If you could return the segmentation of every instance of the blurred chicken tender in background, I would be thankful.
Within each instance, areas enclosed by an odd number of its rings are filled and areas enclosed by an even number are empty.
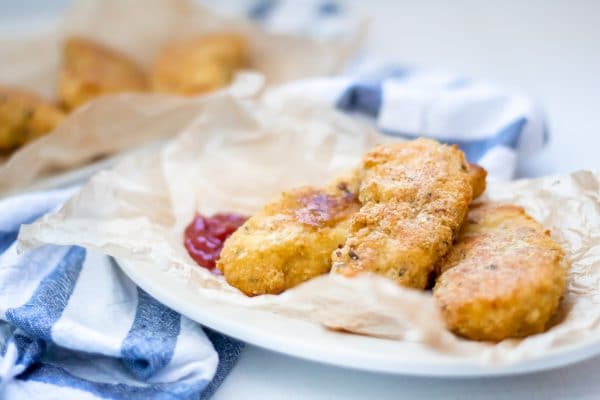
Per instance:
[[[59,106],[23,89],[0,86],[0,154],[7,154],[30,141],[53,130],[65,117],[65,112],[69,112],[100,95],[128,92],[145,92],[151,90],[182,95],[194,95],[213,91],[229,84],[237,70],[247,65],[248,55],[247,41],[240,35],[232,33],[218,33],[187,39],[170,44],[159,54],[153,67],[151,79],[152,86],[145,70],[127,55],[88,38],[72,37],[66,39],[63,46],[62,62],[58,78],[57,93]]]
[[[50,102],[29,92],[19,89],[0,86],[0,153],[7,153],[21,146],[26,143],[51,131],[63,120],[64,114],[60,109]]]
[[[58,85],[58,93],[61,103],[66,110],[72,110],[94,97],[105,94],[123,92],[138,92],[147,90],[147,80],[144,70],[127,56],[92,40],[79,37],[73,37],[66,40],[63,50],[63,58]]]
[[[170,44],[162,50],[156,59],[151,75],[152,86],[154,91],[171,93],[183,95],[193,95],[209,92],[228,85],[232,80],[236,71],[248,64],[248,45],[246,40],[240,35],[233,33],[216,33],[199,37],[189,38]]]

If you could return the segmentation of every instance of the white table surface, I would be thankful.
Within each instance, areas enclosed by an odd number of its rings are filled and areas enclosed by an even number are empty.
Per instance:
[[[356,6],[374,16],[366,47],[371,54],[414,64],[433,65],[461,72],[465,75],[493,80],[523,90],[538,99],[546,109],[552,135],[551,141],[544,151],[522,162],[519,168],[519,176],[535,176],[567,172],[583,168],[600,169],[600,24],[600,2],[580,0],[573,1],[513,0],[493,3],[470,0],[371,1],[365,2],[353,1]],[[600,399],[600,357],[558,370],[515,377],[462,380],[416,378],[373,374],[327,366],[291,358],[248,345],[237,365],[214,396],[215,400],[244,398],[265,400],[278,399],[436,399]],[[69,0],[33,1],[0,0],[0,27],[10,20],[41,13],[54,16]]]

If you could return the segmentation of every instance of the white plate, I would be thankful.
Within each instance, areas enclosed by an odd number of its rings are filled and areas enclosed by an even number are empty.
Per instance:
[[[211,302],[201,296],[196,288],[159,266],[141,263],[119,262],[120,266],[133,281],[158,300],[185,316],[206,326],[240,340],[263,348],[300,358],[339,366],[369,371],[418,376],[455,377],[477,377],[522,374],[564,366],[600,354],[600,342],[567,347],[525,362],[499,366],[484,365],[462,358],[439,355],[416,343],[410,343],[330,331],[315,324],[286,317],[269,312],[252,310]]]

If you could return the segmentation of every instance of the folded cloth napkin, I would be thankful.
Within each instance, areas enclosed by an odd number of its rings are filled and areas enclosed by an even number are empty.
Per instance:
[[[278,103],[300,98],[334,107],[368,121],[384,134],[407,139],[422,136],[457,145],[464,150],[469,161],[477,163],[487,169],[490,177],[505,180],[514,178],[519,157],[530,155],[543,147],[548,137],[543,115],[536,103],[525,95],[507,90],[487,82],[468,79],[455,74],[430,69],[402,67],[389,64],[377,65],[371,63],[352,67],[343,76],[316,78],[292,82],[272,90],[266,94],[266,100]]]
[[[46,246],[17,255],[15,242],[20,224],[30,222],[61,205],[75,189],[62,190],[29,194],[0,201],[0,399],[63,399],[208,399],[236,362],[242,347],[242,343],[205,329],[156,301],[126,277],[112,258],[77,246]]]

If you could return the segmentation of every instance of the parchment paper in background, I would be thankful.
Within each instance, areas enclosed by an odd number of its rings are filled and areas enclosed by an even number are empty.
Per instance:
[[[158,51],[168,42],[191,35],[197,35],[215,31],[230,31],[239,32],[248,38],[250,46],[250,70],[264,76],[267,84],[274,84],[309,76],[337,73],[357,46],[362,36],[362,27],[352,37],[323,40],[264,32],[250,21],[223,17],[189,0],[77,0],[55,31],[20,38],[5,38],[0,40],[0,83],[27,88],[50,99],[55,98],[61,47],[65,36],[76,34],[94,38],[126,53],[148,68]],[[118,96],[105,97],[91,102],[67,118],[64,123],[68,127],[60,127],[52,134],[13,153],[8,164],[0,167],[0,192],[19,186],[24,186],[37,177],[76,166],[96,158],[134,147],[154,138],[139,129],[128,129],[125,136],[116,136],[114,125],[129,124],[135,125],[143,116],[139,111],[154,103],[166,113],[186,114],[186,102],[163,96],[150,95]],[[175,124],[171,130],[166,125],[160,136],[172,134],[181,126]],[[87,129],[73,128],[83,124]],[[123,126],[116,129],[124,132]]]
[[[98,174],[58,212],[21,229],[20,246],[26,248],[44,243],[75,244],[99,249],[124,262],[142,262],[153,268],[169,270],[172,279],[184,280],[197,287],[197,296],[215,303],[272,311],[285,316],[316,322],[329,327],[364,334],[422,343],[430,351],[485,363],[505,363],[528,359],[565,346],[600,340],[600,183],[599,176],[584,171],[565,176],[502,184],[491,183],[487,195],[489,200],[518,203],[553,232],[554,237],[563,245],[573,264],[561,322],[545,333],[522,340],[507,340],[495,345],[461,340],[446,331],[430,294],[399,287],[381,277],[365,276],[353,279],[327,275],[317,278],[277,296],[247,297],[225,283],[223,278],[196,266],[186,253],[182,243],[182,229],[197,210],[209,214],[216,211],[235,211],[250,214],[282,190],[303,184],[322,184],[333,176],[354,166],[364,152],[382,137],[344,116],[305,104],[289,102],[279,108],[269,108],[251,101],[220,96],[211,98],[199,107],[196,116],[183,127],[179,136],[160,149],[131,157],[113,170]],[[154,129],[151,123],[141,123],[139,129]]]

